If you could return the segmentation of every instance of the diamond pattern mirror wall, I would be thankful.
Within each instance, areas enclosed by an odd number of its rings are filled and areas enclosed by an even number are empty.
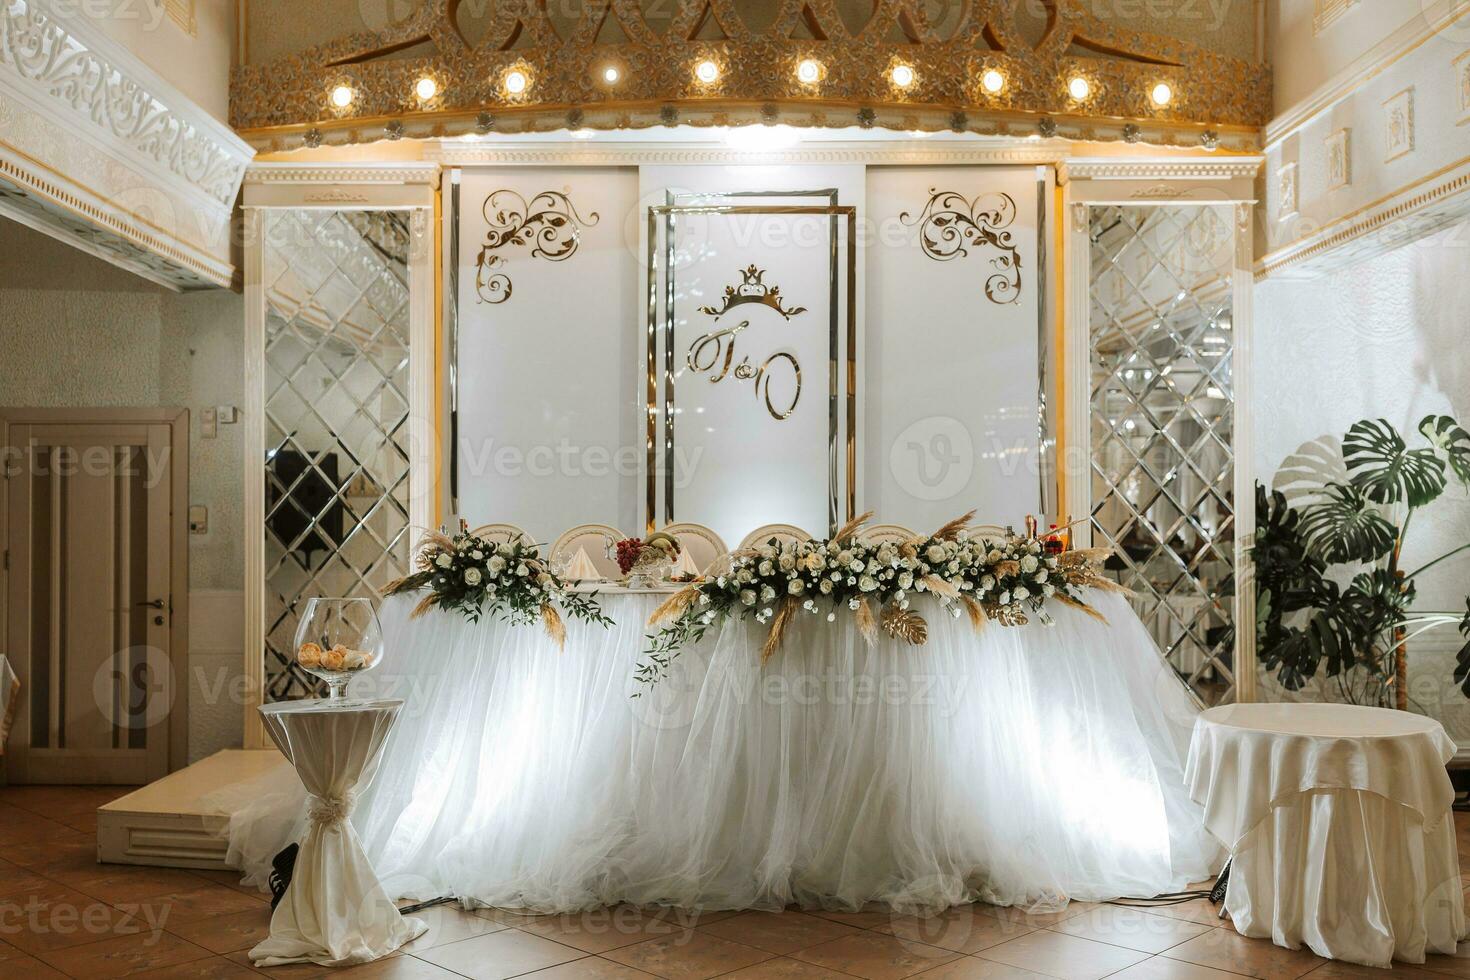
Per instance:
[[[410,552],[409,513],[409,224],[407,212],[271,209],[265,218],[261,273],[265,300],[265,700],[272,701],[315,694],[319,683],[295,665],[293,642],[298,610],[310,596],[376,597],[381,586],[408,571]]]
[[[1090,310],[1089,331],[1092,521],[1094,542],[1114,548],[1118,580],[1136,594],[1134,605],[1167,662],[1207,705],[1234,698],[1232,600],[1235,544],[1232,280],[1234,240],[1230,206],[1095,206],[1090,209]]]

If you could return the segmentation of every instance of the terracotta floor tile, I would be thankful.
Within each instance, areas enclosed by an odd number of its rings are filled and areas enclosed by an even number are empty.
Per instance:
[[[597,956],[590,956],[521,976],[518,980],[658,980],[653,975],[635,969]]]
[[[412,914],[412,918],[421,919],[428,927],[428,932],[402,947],[404,952],[412,953],[501,931],[508,927],[500,923],[465,910],[454,904],[449,904],[429,908]]]
[[[1305,949],[1295,951],[1276,946],[1269,941],[1248,939],[1229,929],[1213,929],[1170,949],[1164,956],[1266,980],[1293,980],[1321,965],[1324,961]]]
[[[751,910],[707,925],[699,925],[699,931],[777,954],[786,954],[830,941],[844,936],[861,934],[859,929],[838,922],[799,912],[774,913]]]
[[[1231,973],[1192,963],[1170,959],[1164,956],[1155,956],[1112,975],[1108,980],[1240,980],[1241,974]]]
[[[166,928],[171,932],[216,953],[223,954],[239,950],[248,950],[265,938],[269,933],[271,910],[264,905],[259,908],[237,913],[210,917],[189,922],[167,923]]]
[[[113,865],[95,865],[92,869],[97,873],[94,877],[73,876],[69,883],[79,891],[114,905],[121,903],[139,903],[158,896],[182,892],[197,888],[204,884],[189,872],[175,869],[124,867]]]
[[[1466,978],[1470,978],[1470,942],[1461,942],[1455,955],[1451,956],[1441,955],[1428,956],[1423,968],[1438,974]],[[1462,861],[1470,854],[1470,850],[1462,851]]]
[[[960,955],[952,951],[886,934],[868,933],[842,938],[792,954],[794,958],[869,980],[896,980],[929,970]]]
[[[65,975],[41,961],[0,940],[0,976],[23,978],[27,980],[65,980]]]
[[[706,980],[772,958],[772,953],[710,935],[700,930],[687,930],[680,934],[655,939],[609,951],[604,957],[645,972],[671,980]]]
[[[1019,920],[1002,919],[981,906],[961,906],[946,911],[938,915],[925,917],[897,916],[876,930],[907,940],[966,953],[975,953],[1033,932],[1034,928]]]
[[[1234,928],[1228,916],[1222,917],[1220,913],[1222,906],[1211,905],[1207,900],[1200,899],[1174,905],[1166,905],[1139,907],[1140,911],[1155,915],[1179,919],[1204,926]]]
[[[157,910],[159,915],[167,914],[167,923],[180,924],[211,917],[268,908],[268,902],[225,887],[196,882],[197,887],[150,897],[136,904],[150,906]],[[127,903],[115,903],[121,908],[127,908]]]
[[[416,952],[412,955],[474,980],[502,980],[584,957],[583,952],[515,929],[503,929],[489,934]]]
[[[332,969],[328,975],[334,980],[429,980],[462,980],[455,973],[425,960],[409,955],[400,954],[357,966]],[[267,969],[266,973],[271,976],[274,971]]]
[[[1004,921],[1028,926],[1035,929],[1047,928],[1061,921],[1082,914],[1096,906],[1091,903],[1071,902],[1057,912],[1028,912],[1016,907],[1002,907],[977,904],[975,907]]]
[[[910,980],[1056,980],[1043,974],[1011,965],[983,959],[976,956],[965,956],[918,975]]]
[[[815,964],[805,962],[788,957],[777,957],[724,975],[720,980],[851,980],[848,976]]]
[[[975,955],[985,959],[1067,980],[1095,980],[1146,959],[1148,954],[1055,932],[1042,930],[982,951]]]
[[[189,962],[211,958],[209,951],[166,932],[152,934],[127,935],[40,954],[40,958],[55,968],[72,977],[101,980],[132,975]]]
[[[1372,967],[1339,962],[1327,961],[1305,976],[1311,980],[1381,980],[1386,977],[1396,980],[1444,980],[1445,974],[1434,972],[1425,966],[1396,963],[1388,970]]]
[[[523,916],[518,920],[508,916],[498,919],[519,929],[589,953],[599,953],[656,938],[687,932],[672,916],[649,915],[627,905],[561,915]],[[688,921],[699,921],[694,916]]]
[[[254,980],[258,975],[255,971],[246,966],[217,955],[211,955],[205,959],[195,960],[177,965],[143,973],[136,976],[150,980]]]
[[[1210,927],[1170,917],[1150,915],[1137,909],[1107,905],[1099,905],[1080,915],[1063,920],[1050,928],[1057,932],[1149,953],[1159,953],[1206,932]]]
[[[899,915],[886,906],[873,906],[856,912],[850,912],[819,910],[808,910],[808,914],[824,918],[860,929],[873,929],[885,926]]]
[[[148,910],[119,910],[97,899],[53,882],[45,888],[11,894],[0,900],[0,926],[5,929],[5,940],[17,948],[34,955],[120,936],[132,936],[157,932],[160,927],[156,918],[151,920],[142,914]]]

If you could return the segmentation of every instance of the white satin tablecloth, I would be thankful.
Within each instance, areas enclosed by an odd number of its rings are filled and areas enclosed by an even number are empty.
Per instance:
[[[1239,932],[1295,949],[1304,944],[1321,956],[1385,968],[1394,960],[1423,964],[1427,953],[1453,954],[1466,929],[1452,810],[1454,794],[1445,766],[1456,749],[1438,721],[1405,712],[1335,704],[1251,704],[1216,707],[1200,714],[1186,770],[1192,798],[1204,807],[1206,828],[1233,852],[1225,906]]]
[[[263,705],[260,710],[267,732],[293,765],[308,797],[306,825],[289,887],[272,915],[270,935],[249,952],[253,965],[267,967],[306,962],[327,966],[343,966],[369,962],[391,953],[427,930],[422,920],[402,917],[380,884],[350,822],[357,787],[369,782],[402,701],[388,700],[347,702],[312,700]]]
[[[472,903],[547,911],[577,910],[621,903],[704,908],[860,907],[874,901],[902,910],[935,909],[976,900],[1033,908],[1174,890],[1212,875],[1219,855],[1183,785],[1184,754],[1197,710],[1123,598],[1108,593],[1088,596],[1110,624],[1056,604],[1054,626],[972,628],[924,598],[914,606],[929,620],[928,644],[913,647],[884,635],[872,646],[858,634],[851,615],[799,615],[772,660],[759,663],[765,627],[743,620],[728,621],[683,654],[672,677],[636,700],[634,674],[647,646],[647,619],[666,594],[603,594],[612,628],[570,621],[563,651],[541,629],[435,611],[413,621],[414,596],[390,598],[382,605],[385,663],[353,682],[355,695],[375,691],[407,700],[375,780],[352,819],[388,893],[422,900],[450,894]],[[290,837],[292,802],[246,786],[250,802],[235,808],[229,831],[232,862],[257,873]]]

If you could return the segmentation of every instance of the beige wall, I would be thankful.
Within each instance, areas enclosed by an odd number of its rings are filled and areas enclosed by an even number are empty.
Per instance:
[[[200,411],[209,406],[241,404],[243,300],[225,289],[177,295],[60,242],[0,218],[0,407],[178,406],[190,409],[190,502],[209,507],[209,533],[189,536],[190,604],[198,611],[191,624],[190,761],[240,742],[241,707],[236,699],[241,668],[239,620],[243,577],[241,522],[241,425],[220,426],[218,439],[200,438]]]
[[[1422,19],[1427,0],[1362,0],[1318,34],[1314,30],[1314,16],[1318,0],[1272,0],[1268,3],[1267,35],[1275,87],[1275,111],[1280,114],[1309,96],[1316,89],[1346,69],[1392,32],[1415,19]]]

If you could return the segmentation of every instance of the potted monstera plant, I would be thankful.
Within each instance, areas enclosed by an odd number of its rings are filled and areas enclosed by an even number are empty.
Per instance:
[[[1470,541],[1454,545],[1434,559],[1411,569],[1401,565],[1404,537],[1417,513],[1443,496],[1452,479],[1470,489],[1470,433],[1449,416],[1427,416],[1417,428],[1427,444],[1413,448],[1387,420],[1364,420],[1351,427],[1342,442],[1342,458],[1348,480],[1329,482],[1306,496],[1298,509],[1281,493],[1257,485],[1257,527],[1254,551],[1257,600],[1257,645],[1261,661],[1287,690],[1299,690],[1320,671],[1338,685],[1342,698],[1352,703],[1408,705],[1405,677],[1406,643],[1426,631],[1456,625],[1468,641],[1459,652],[1453,678],[1470,697],[1470,596],[1464,614],[1413,613],[1418,577],[1446,560],[1470,549]]]

